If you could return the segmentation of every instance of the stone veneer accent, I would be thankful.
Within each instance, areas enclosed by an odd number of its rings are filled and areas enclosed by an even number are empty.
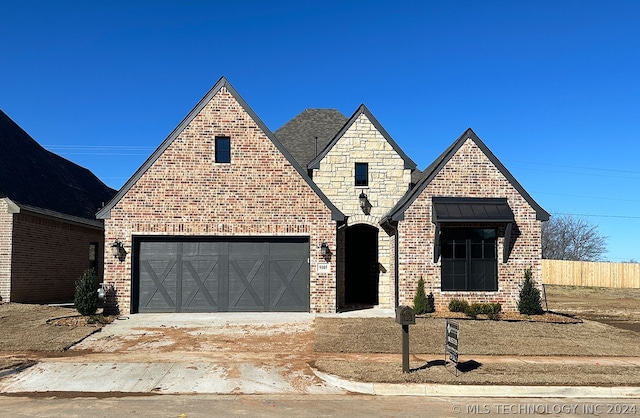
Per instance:
[[[453,298],[463,298],[470,302],[501,302],[504,311],[516,310],[519,296],[519,287],[524,278],[524,273],[527,268],[532,269],[536,283],[541,287],[541,221],[536,220],[536,212],[471,139],[467,139],[421,194],[404,213],[404,220],[399,222],[399,304],[412,305],[419,278],[424,277],[426,293],[433,292],[437,310],[447,310],[449,301]],[[504,228],[498,229],[498,292],[441,292],[440,287],[440,261],[433,263],[433,242],[435,227],[432,221],[432,200],[435,196],[458,197],[506,197],[515,217],[512,237],[513,247],[507,264],[502,262],[502,252],[504,244]]]
[[[131,312],[132,271],[132,237],[141,235],[216,236],[304,236],[310,238],[310,311],[316,313],[336,312],[335,262],[331,262],[330,273],[317,273],[316,264],[324,261],[320,256],[321,242],[336,243],[336,225],[331,216],[331,211],[228,90],[223,86],[153,163],[128,190],[110,211],[110,218],[105,220],[105,246],[109,247],[117,239],[122,241],[128,254],[123,263],[112,257],[105,257],[105,282],[114,286],[117,298],[110,303],[117,304],[121,312]],[[231,163],[214,163],[215,136],[229,136],[231,140]]]
[[[402,158],[387,141],[365,114],[360,114],[350,127],[328,152],[320,162],[319,169],[313,171],[313,180],[336,207],[349,217],[347,227],[358,224],[366,224],[378,229],[378,261],[382,268],[380,272],[378,291],[380,307],[391,308],[395,305],[393,278],[391,271],[392,256],[391,243],[393,239],[378,225],[381,219],[407,191],[411,180],[411,170],[404,168],[405,162]],[[368,163],[368,187],[355,187],[355,162]],[[338,257],[340,264],[338,271],[339,294],[344,296],[344,251],[340,251]],[[372,206],[370,214],[365,215],[360,208],[358,198],[361,192],[366,193]],[[339,248],[344,248],[344,237],[340,236],[338,243]]]

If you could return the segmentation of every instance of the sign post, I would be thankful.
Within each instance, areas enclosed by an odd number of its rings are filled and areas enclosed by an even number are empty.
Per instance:
[[[452,362],[455,363],[456,371],[459,363],[458,351],[459,343],[459,324],[457,320],[447,319],[446,322],[445,359],[445,363],[447,359],[447,355]]]

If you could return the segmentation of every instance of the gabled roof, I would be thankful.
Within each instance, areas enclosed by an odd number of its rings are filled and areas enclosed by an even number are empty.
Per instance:
[[[397,144],[388,133],[371,113],[363,103],[360,106],[338,133],[334,137],[321,153],[316,156],[308,165],[307,168],[312,169],[318,169],[320,162],[332,148],[348,130],[358,118],[360,115],[364,114],[374,126],[383,136],[396,152],[404,161],[404,169],[416,169],[416,163],[411,160]]]
[[[344,125],[347,121],[347,117],[335,109],[306,109],[273,133],[277,139],[282,143],[301,166],[306,167],[309,162],[321,151],[326,147],[329,142]]]
[[[165,151],[212,99],[215,96],[224,88],[231,94],[249,116],[291,164],[293,168],[297,171],[331,211],[333,220],[345,220],[345,215],[337,209],[318,187],[309,177],[306,172],[296,161],[287,150],[276,138],[273,134],[227,80],[225,77],[221,77],[218,81],[200,101],[132,176],[117,193],[109,203],[95,215],[100,219],[106,219],[110,217],[110,211],[131,188]]]
[[[383,219],[381,223],[388,221],[398,221],[404,219],[404,212],[415,200],[430,183],[440,171],[460,148],[467,139],[471,139],[487,157],[491,162],[528,203],[536,212],[536,220],[547,221],[550,216],[526,191],[482,141],[480,139],[470,127],[453,143],[428,167],[424,171],[421,179],[417,182],[415,187],[406,194],[398,202]]]
[[[87,220],[92,224],[96,223],[95,212],[115,194],[115,190],[108,187],[90,171],[43,148],[0,109],[0,198],[7,197],[22,209],[74,221]]]

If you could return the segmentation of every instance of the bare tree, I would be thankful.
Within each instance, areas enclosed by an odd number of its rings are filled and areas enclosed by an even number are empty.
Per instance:
[[[599,260],[607,250],[606,237],[600,234],[596,225],[591,224],[586,220],[582,218],[569,215],[552,216],[549,221],[542,223],[542,257],[546,259],[591,261]]]

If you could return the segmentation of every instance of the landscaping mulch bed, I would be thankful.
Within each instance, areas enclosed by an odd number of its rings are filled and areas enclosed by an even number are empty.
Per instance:
[[[574,316],[559,313],[549,312],[539,315],[524,315],[517,312],[504,312],[497,314],[495,318],[490,318],[486,315],[480,314],[475,318],[470,317],[464,313],[460,312],[454,312],[442,311],[424,315],[420,315],[417,317],[428,318],[472,320],[487,320],[508,321],[541,322],[548,323],[569,324],[582,323],[581,319]]]

